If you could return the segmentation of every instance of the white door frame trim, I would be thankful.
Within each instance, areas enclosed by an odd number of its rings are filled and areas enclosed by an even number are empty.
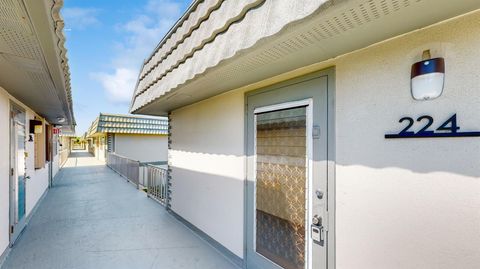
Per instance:
[[[307,257],[305,261],[305,268],[308,269],[312,268],[312,241],[310,233],[310,221],[313,215],[312,210],[312,201],[313,189],[312,185],[313,175],[313,168],[312,164],[313,152],[312,134],[313,122],[313,98],[309,98],[303,100],[287,102],[267,106],[259,107],[254,109],[254,128],[253,133],[254,137],[253,142],[254,153],[253,158],[253,171],[256,171],[257,167],[256,163],[257,157],[256,147],[257,137],[257,114],[276,111],[286,109],[292,109],[298,107],[306,107],[306,160],[307,168],[306,193],[305,191],[306,197],[305,205],[307,209],[307,213],[305,216],[305,235],[306,239],[305,250]],[[280,267],[280,266],[256,251],[256,215],[254,209],[253,214],[253,234],[254,250],[256,254],[262,256],[267,260]],[[256,208],[256,185],[257,179],[254,175],[254,189],[253,200],[254,208]]]

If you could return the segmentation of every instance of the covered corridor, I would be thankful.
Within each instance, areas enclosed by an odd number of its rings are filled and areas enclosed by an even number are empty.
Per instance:
[[[148,268],[220,268],[224,269],[235,268],[226,258],[167,212],[161,205],[146,197],[145,193],[138,190],[124,179],[86,152],[72,152],[66,164],[57,176],[52,187],[40,203],[29,224],[12,249],[1,269],[35,268],[39,269],[72,268],[117,268],[133,268],[137,269]]]

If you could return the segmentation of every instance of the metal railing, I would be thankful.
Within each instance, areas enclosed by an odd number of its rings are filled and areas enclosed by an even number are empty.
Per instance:
[[[107,166],[125,178],[139,189],[139,176],[140,162],[138,161],[132,160],[114,153],[107,153]]]
[[[135,161],[114,153],[107,153],[107,166],[133,184],[139,189],[146,191],[147,195],[161,204],[165,206],[167,205],[168,197],[168,171],[166,167],[166,162],[142,163]]]
[[[166,206],[168,198],[168,170],[164,168],[150,164],[146,164],[144,167],[146,182],[146,186],[148,196],[163,205]]]

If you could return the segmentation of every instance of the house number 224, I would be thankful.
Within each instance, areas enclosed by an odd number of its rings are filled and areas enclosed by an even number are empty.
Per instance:
[[[432,116],[426,115],[421,116],[416,119],[416,121],[410,117],[404,117],[399,120],[399,123],[406,123],[405,128],[398,133],[394,134],[386,134],[385,137],[387,139],[400,138],[421,138],[444,137],[471,137],[480,136],[480,131],[472,131],[464,132],[460,131],[460,128],[457,123],[457,115],[455,114],[447,120],[441,124],[435,129],[432,129],[432,125],[434,125],[434,120]],[[412,127],[415,125],[415,122],[421,124],[421,127],[415,132]]]

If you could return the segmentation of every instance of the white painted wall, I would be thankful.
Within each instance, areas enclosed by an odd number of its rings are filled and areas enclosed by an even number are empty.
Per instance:
[[[26,180],[26,213],[28,217],[28,215],[34,207],[45,191],[48,187],[48,163],[45,163],[45,167],[38,169],[34,169],[34,158],[35,154],[34,149],[34,142],[26,142],[26,148],[28,153],[27,162],[27,168],[26,173],[31,178]],[[34,112],[27,108],[27,120],[26,118],[27,126],[27,133],[28,131],[29,120],[33,120],[35,116]]]
[[[95,154],[94,154],[97,159],[101,161],[106,161],[105,157],[106,155],[107,146],[106,145],[106,137],[105,135],[102,135],[95,137],[95,141],[94,146],[95,150]]]
[[[60,156],[61,155],[57,154],[53,157],[53,164],[52,173],[52,177],[55,177],[60,169]]]
[[[0,163],[0,255],[8,247],[9,241],[9,179],[10,159],[9,155],[10,143],[10,129],[9,122],[10,100],[14,100],[19,105],[23,107],[26,111],[26,129],[28,133],[29,120],[34,119],[35,115],[33,111],[9,95],[4,89],[0,87]],[[34,142],[26,142],[26,149],[28,156],[26,162],[27,169],[26,172],[27,176],[30,176],[26,183],[26,216],[28,216],[39,200],[48,188],[48,169],[47,165],[41,169],[34,169]]]
[[[243,107],[243,93],[237,92],[216,97],[173,112],[171,124],[173,141],[170,153],[170,164],[172,168],[172,209],[177,213],[216,240],[238,256],[243,258],[243,216],[244,200],[243,189],[245,168],[243,153],[244,126]]]
[[[435,118],[435,127],[456,113],[462,130],[480,130],[480,78],[479,74],[480,50],[480,11],[473,14],[403,36],[327,62],[326,64],[336,67],[336,247],[336,261],[338,269],[363,268],[478,268],[480,259],[480,138],[464,138],[385,140],[384,133],[402,130],[398,120],[404,116],[418,117],[427,114]],[[241,90],[221,95],[174,111],[171,116],[172,148],[169,153],[172,170],[172,209],[242,258],[243,240],[244,119],[244,96]],[[420,59],[424,49],[430,49],[434,57],[440,56],[446,58],[446,81],[444,94],[438,99],[424,102],[414,101],[410,95],[410,69],[412,64]]]
[[[9,102],[9,98],[6,92],[0,87],[0,159],[0,255],[8,247],[9,239],[9,164],[9,116],[10,107]]]
[[[167,161],[168,155],[168,136],[164,135],[146,135],[124,134],[115,134],[115,152],[120,155],[124,156],[128,158],[142,162],[146,162]]]

